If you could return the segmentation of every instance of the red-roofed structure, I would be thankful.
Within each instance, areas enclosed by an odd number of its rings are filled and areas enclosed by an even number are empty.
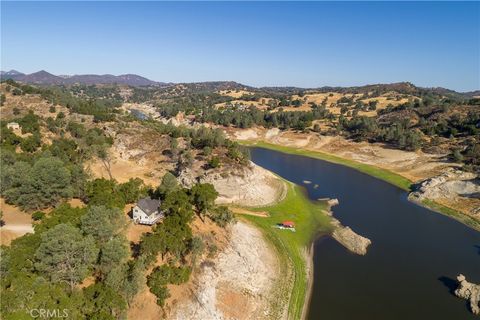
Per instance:
[[[283,226],[287,228],[293,228],[295,227],[295,223],[292,221],[284,221],[282,222],[282,226]]]

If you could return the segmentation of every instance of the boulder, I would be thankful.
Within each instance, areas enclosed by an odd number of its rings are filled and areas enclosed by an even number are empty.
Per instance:
[[[459,287],[454,291],[456,296],[470,301],[470,307],[472,312],[477,315],[480,314],[480,285],[475,284],[468,282],[463,274],[457,275],[457,280],[459,283]]]

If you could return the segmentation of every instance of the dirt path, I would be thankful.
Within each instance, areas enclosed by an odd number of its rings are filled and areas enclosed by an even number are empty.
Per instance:
[[[10,245],[11,241],[17,238],[22,236],[27,233],[33,233],[33,229],[31,215],[26,213],[22,211],[17,207],[7,204],[6,204],[4,199],[0,197],[0,207],[3,213],[3,217],[2,220],[4,224],[0,229],[0,241],[2,245]]]
[[[237,214],[251,215],[254,216],[265,217],[269,217],[269,213],[266,211],[253,211],[242,208],[236,207],[229,207],[229,209],[233,212]]]

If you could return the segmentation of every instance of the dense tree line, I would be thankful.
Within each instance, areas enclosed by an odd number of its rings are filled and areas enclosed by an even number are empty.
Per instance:
[[[420,132],[415,129],[411,128],[408,121],[398,121],[385,126],[379,125],[375,118],[363,116],[355,116],[350,119],[344,117],[340,117],[338,126],[339,130],[343,130],[348,132],[350,138],[358,140],[367,140],[371,142],[384,142],[395,146],[398,148],[412,151],[417,150],[422,147],[422,136]]]
[[[251,107],[246,110],[237,110],[233,109],[221,110],[217,110],[213,108],[204,109],[202,114],[199,120],[202,122],[209,122],[225,126],[233,126],[241,128],[249,128],[255,125],[269,128],[276,127],[283,129],[288,129],[303,130],[311,125],[313,120],[320,119],[331,118],[332,116],[325,107],[314,105],[313,106],[311,111],[286,112],[279,108],[277,112],[262,111],[255,107]]]
[[[72,133],[72,138],[62,137],[52,140],[50,145],[42,144],[40,138],[40,122],[39,117],[30,112],[22,118],[16,120],[22,125],[22,132],[33,134],[25,138],[19,137],[6,127],[6,123],[2,121],[1,126],[2,135],[0,164],[2,168],[0,173],[2,183],[0,189],[0,193],[8,203],[14,204],[26,210],[37,210],[56,205],[65,199],[76,197],[85,197],[85,188],[87,184],[87,175],[83,168],[83,162],[109,147],[112,142],[111,138],[105,136],[101,130],[95,128],[87,130],[82,124],[70,122],[65,131]],[[15,152],[18,145],[22,149],[22,153]],[[33,137],[38,137],[38,141],[31,143]],[[55,130],[64,130],[54,125]]]
[[[451,159],[466,164],[465,169],[479,171],[479,165],[478,142],[480,138],[480,109],[469,101],[459,102],[453,99],[433,96],[426,96],[423,100],[417,99],[396,106],[390,105],[379,111],[379,117],[370,117],[354,115],[349,118],[340,115],[337,130],[346,133],[348,137],[358,140],[366,140],[374,142],[383,142],[400,149],[411,150],[416,150],[423,147],[433,146],[438,143],[438,137],[448,139],[452,142],[451,153]],[[462,112],[452,111],[453,108],[459,108],[459,104]]]

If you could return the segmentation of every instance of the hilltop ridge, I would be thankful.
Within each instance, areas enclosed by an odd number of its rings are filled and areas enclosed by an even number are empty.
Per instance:
[[[247,90],[261,92],[287,92],[294,93],[305,92],[311,90],[322,93],[335,91],[341,93],[363,93],[371,91],[376,91],[384,93],[390,91],[394,91],[405,94],[417,94],[420,92],[429,92],[441,95],[448,95],[470,97],[480,96],[480,89],[468,92],[460,92],[446,88],[440,87],[419,87],[408,81],[391,83],[366,84],[359,86],[333,86],[311,87],[277,86],[268,86],[256,87],[229,80],[217,81],[183,82],[184,83],[162,82],[158,82],[136,74],[124,74],[120,75],[104,74],[56,75],[44,70],[28,74],[23,73],[13,69],[9,71],[0,71],[0,79],[5,80],[10,79],[28,84],[47,85],[61,85],[84,84],[88,85],[105,84],[112,84],[127,85],[136,87],[149,86],[154,86],[159,87],[173,85],[182,85],[187,87],[191,90],[199,91],[220,90]]]

